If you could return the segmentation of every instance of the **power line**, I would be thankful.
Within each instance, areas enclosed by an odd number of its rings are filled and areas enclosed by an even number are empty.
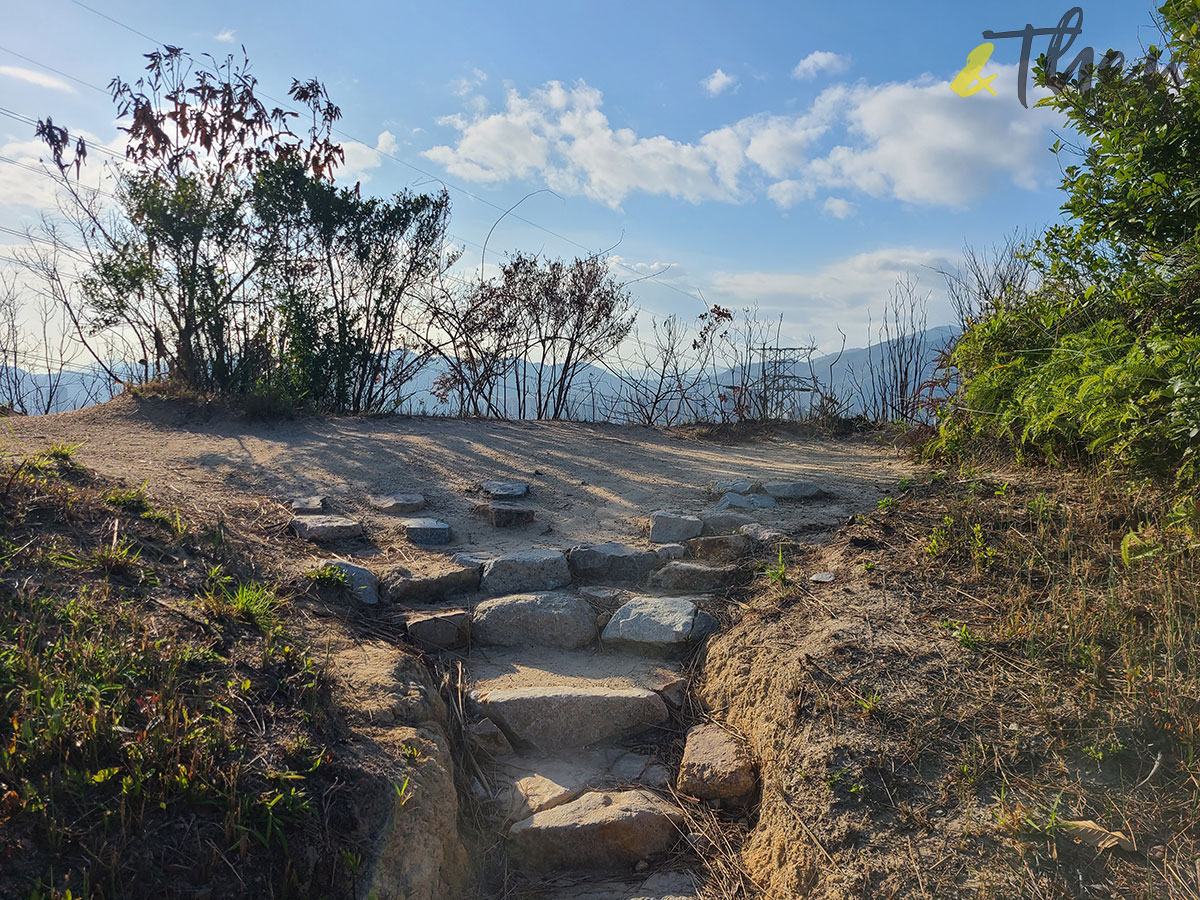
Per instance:
[[[0,50],[8,53],[18,58],[47,70],[70,80],[85,87],[98,91],[108,96],[109,92],[105,89],[92,84],[39,61],[31,58],[0,44]]]
[[[50,171],[46,169],[40,169],[34,166],[0,155],[0,163],[9,164],[53,180],[58,184],[58,178]],[[97,187],[93,187],[82,184],[77,184],[79,188],[93,193],[102,195],[114,200],[118,199],[114,194]]]
[[[35,118],[8,109],[4,107],[0,107],[0,115],[31,126],[37,127],[39,121]],[[104,145],[90,142],[87,146],[89,151],[95,150],[115,158],[123,162],[125,158],[121,153],[112,150]]]
[[[412,163],[388,152],[373,148],[376,153],[407,167],[418,173],[491,208],[502,213],[510,214],[509,210],[463,187],[431,173]],[[69,0],[74,4],[158,46],[165,46],[163,42],[79,0]],[[592,255],[595,251],[583,244],[518,214],[511,212],[511,217]],[[666,282],[656,282],[660,285],[707,306],[707,302],[702,297]],[[368,143],[339,128],[334,128],[333,132],[370,148]],[[286,102],[261,91],[262,96],[292,112],[296,111],[287,107]],[[618,260],[617,266],[640,277],[645,275]]]

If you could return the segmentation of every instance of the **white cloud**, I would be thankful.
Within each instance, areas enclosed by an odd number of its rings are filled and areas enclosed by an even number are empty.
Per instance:
[[[76,93],[75,88],[64,81],[50,75],[21,67],[7,66],[0,66],[0,76],[11,78],[41,87],[68,93]]]
[[[360,142],[350,141],[341,144],[345,155],[343,163],[335,171],[337,180],[344,183],[360,182],[364,184],[370,180],[370,171],[379,167],[383,161],[381,154],[395,154],[398,145],[395,136],[389,131],[385,130],[379,134],[374,148]]]
[[[824,212],[838,219],[845,219],[851,216],[854,212],[856,208],[854,204],[842,198],[832,197],[827,197],[822,207]]]
[[[832,74],[837,74],[845,71],[849,67],[851,60],[848,55],[842,55],[827,51],[818,50],[811,53],[798,62],[792,71],[792,78],[799,80],[814,78],[823,71]]]
[[[235,41],[236,29],[226,28],[214,35],[214,40],[225,43],[231,43]]]
[[[49,161],[49,150],[39,139],[8,141],[0,146],[0,154],[19,164],[0,164],[0,207],[22,207],[39,211],[51,211],[58,208],[57,198],[59,189],[57,171]],[[82,137],[93,150],[77,178],[72,169],[72,179],[87,188],[96,188],[110,192],[113,190],[111,172],[104,155],[96,151],[97,147],[103,145],[114,151],[123,152],[125,144],[120,136],[104,144],[90,133],[85,132],[72,137]]]
[[[710,97],[715,97],[721,94],[727,90],[736,86],[738,82],[737,76],[727,74],[722,69],[718,68],[712,74],[701,80],[701,84]]]

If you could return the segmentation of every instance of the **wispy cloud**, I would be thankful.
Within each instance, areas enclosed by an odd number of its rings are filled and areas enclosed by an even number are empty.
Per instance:
[[[8,77],[41,87],[68,93],[76,93],[75,88],[63,81],[50,75],[21,67],[11,66],[0,66],[0,76]]]
[[[226,28],[215,35],[214,39],[220,42],[231,43],[235,41],[236,29]]]
[[[719,67],[712,74],[701,80],[701,84],[710,97],[715,97],[736,86],[738,82],[737,76],[727,74]]]
[[[823,204],[823,211],[837,219],[845,219],[851,216],[855,210],[854,204],[842,198],[832,197],[828,197]]]
[[[846,55],[841,55],[828,51],[814,51],[797,63],[792,72],[792,78],[799,80],[814,78],[822,72],[837,74],[846,70],[850,64],[850,57]]]

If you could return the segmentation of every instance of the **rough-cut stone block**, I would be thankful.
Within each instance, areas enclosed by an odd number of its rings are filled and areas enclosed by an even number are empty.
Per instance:
[[[439,601],[455,595],[475,592],[479,589],[481,573],[480,566],[462,566],[449,561],[439,570],[415,575],[408,569],[402,566],[395,566],[384,572],[380,579],[390,600],[394,603],[425,603]]]
[[[642,688],[622,688],[553,686],[472,691],[470,696],[488,718],[496,722],[516,745],[530,746],[546,751],[568,748],[579,748],[666,721],[669,715],[665,703],[655,692]]]
[[[687,546],[692,556],[698,559],[721,563],[734,562],[746,556],[752,548],[754,542],[743,533],[721,535],[704,536],[687,541]]]
[[[704,724],[693,727],[688,733],[677,779],[677,787],[682,793],[705,800],[739,801],[748,798],[755,786],[755,762],[739,741],[715,724]]]
[[[370,505],[384,512],[403,514],[407,514],[420,511],[425,505],[425,497],[418,493],[401,493],[396,494],[372,496],[368,497]]]
[[[702,514],[702,533],[706,535],[730,533],[738,531],[742,527],[748,524],[754,524],[755,520],[747,515],[732,511],[723,510],[721,511],[712,511]]]
[[[699,535],[702,529],[702,524],[699,518],[692,516],[676,514],[663,511],[652,513],[650,520],[650,527],[649,540],[654,543],[677,543]]]
[[[577,869],[608,869],[629,867],[648,856],[669,851],[679,836],[678,828],[684,818],[681,810],[648,790],[638,789],[624,792],[589,792],[575,800],[535,814],[510,828],[506,844],[507,854],[517,867],[528,871],[549,872]]]
[[[741,494],[729,492],[722,496],[714,506],[715,510],[740,509],[756,510],[772,508],[777,505],[775,499],[767,495],[761,494]]]
[[[489,561],[484,565],[481,586],[486,593],[498,595],[552,590],[570,583],[570,572],[566,557],[562,552],[555,550],[528,550],[503,555]]]
[[[810,499],[822,496],[824,492],[817,485],[806,482],[768,482],[763,485],[764,491],[772,497],[783,500],[793,500]]]
[[[305,539],[315,541],[330,541],[354,538],[362,535],[362,525],[357,521],[343,516],[331,515],[303,515],[293,519],[291,525],[298,536]]]
[[[758,543],[777,543],[787,539],[786,534],[759,523],[751,523],[741,527],[740,532],[743,535]]]
[[[666,564],[651,576],[651,585],[667,590],[690,591],[711,591],[728,585],[736,578],[737,568],[732,566],[710,566],[699,563],[682,561],[675,561]]]
[[[523,497],[528,494],[529,488],[527,482],[516,481],[487,481],[480,485],[482,491],[490,497],[501,499],[507,499]]]
[[[715,621],[698,610],[694,602],[686,597],[653,597],[642,596],[632,598],[613,615],[603,632],[604,643],[654,653],[667,652],[692,646],[714,629]]]
[[[468,638],[470,617],[467,611],[459,608],[426,613],[417,613],[409,615],[406,620],[408,632],[411,638],[424,648],[430,650],[446,650],[455,649],[465,646]]]
[[[501,597],[481,603],[474,611],[472,626],[473,642],[482,646],[531,647],[545,647],[561,649],[575,649],[594,642],[596,634],[596,612],[584,599],[569,594],[555,593],[535,593]]]
[[[530,523],[534,521],[535,509],[514,503],[502,501],[490,501],[476,504],[473,510],[474,514],[485,520],[495,527],[508,527]]]
[[[324,497],[320,496],[311,496],[313,497],[296,498],[291,501],[291,510],[297,515],[313,515],[321,513],[324,507]]]
[[[405,519],[403,523],[406,538],[412,543],[422,546],[441,546],[449,543],[451,536],[451,526],[447,523],[437,519],[426,517]]]
[[[331,567],[337,569],[344,575],[348,592],[365,605],[375,605],[379,602],[378,583],[377,577],[367,568],[340,560],[327,559],[320,562],[320,568]]]
[[[641,582],[659,563],[659,555],[653,550],[641,550],[615,541],[588,547],[579,547],[568,551],[568,561],[572,574],[581,581]]]
[[[656,549],[656,553],[660,561],[669,561],[683,558],[686,554],[686,548],[684,544],[676,543],[659,545]]]

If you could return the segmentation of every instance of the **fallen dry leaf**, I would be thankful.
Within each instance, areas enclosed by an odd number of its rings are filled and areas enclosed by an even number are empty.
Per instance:
[[[1135,843],[1121,832],[1114,832],[1104,828],[1092,820],[1079,820],[1077,821],[1062,821],[1063,826],[1073,829],[1076,840],[1095,846],[1097,850],[1103,851],[1118,847],[1123,850],[1132,851],[1136,849]]]

